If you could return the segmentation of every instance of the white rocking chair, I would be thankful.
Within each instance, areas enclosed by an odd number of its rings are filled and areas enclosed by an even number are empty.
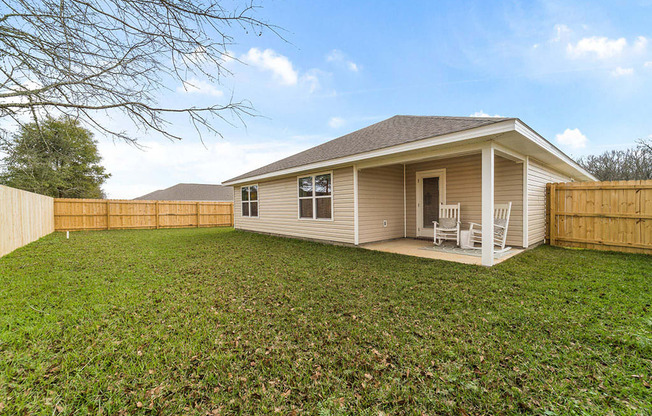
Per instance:
[[[434,229],[434,245],[440,245],[445,240],[451,240],[455,241],[457,246],[459,246],[460,238],[460,203],[449,205],[440,204],[439,211],[439,221],[433,221]]]
[[[494,245],[500,248],[493,252],[503,252],[508,250],[512,247],[505,247],[511,210],[512,202],[505,204],[495,204],[494,209]],[[475,245],[475,243],[482,243],[482,225],[475,223],[470,223],[470,239],[471,245]]]

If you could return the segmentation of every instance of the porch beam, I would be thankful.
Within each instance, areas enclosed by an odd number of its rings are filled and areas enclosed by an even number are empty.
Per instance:
[[[438,149],[424,150],[420,151],[416,154],[406,154],[398,155],[377,160],[371,160],[359,163],[357,165],[360,170],[365,169],[383,166],[416,162],[452,157],[456,157],[480,153],[483,145],[483,143],[477,143],[444,149]]]
[[[492,266],[494,261],[494,178],[495,152],[493,142],[488,142],[482,149],[482,189],[481,193],[482,207],[482,266]]]
[[[494,149],[496,154],[505,158],[513,161],[519,163],[523,163],[526,159],[528,157],[518,152],[496,143],[494,143]]]

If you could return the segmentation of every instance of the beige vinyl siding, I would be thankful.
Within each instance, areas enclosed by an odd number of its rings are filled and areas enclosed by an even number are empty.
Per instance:
[[[236,186],[234,208],[235,228],[252,231],[345,243],[354,243],[354,232],[353,167],[333,170],[333,220],[298,219],[298,192],[297,175],[263,182],[258,182],[259,214],[258,218],[241,217],[241,197],[240,186]],[[299,176],[304,176],[322,172],[324,171],[303,173]]]
[[[528,169],[528,245],[532,245],[543,242],[545,235],[546,221],[545,217],[546,211],[546,184],[553,182],[567,182],[572,180],[572,179],[546,167],[536,160],[530,159]]]
[[[407,205],[407,236],[416,238],[416,172],[437,169],[446,169],[446,200],[447,204],[461,203],[461,215],[462,229],[468,229],[470,222],[481,223],[481,154],[471,155],[407,165],[406,170]],[[496,155],[495,162],[495,203],[503,203],[512,202],[512,208],[508,232],[507,244],[513,246],[523,246],[522,230],[523,219],[523,165]]]
[[[392,165],[383,167],[361,170],[358,175],[358,205],[359,239],[360,244],[368,242],[385,240],[403,237],[404,231],[403,165]],[[387,227],[383,227],[383,220],[387,220]]]

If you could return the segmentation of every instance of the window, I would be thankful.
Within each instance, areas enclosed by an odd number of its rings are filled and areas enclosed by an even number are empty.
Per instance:
[[[241,215],[244,217],[258,217],[258,185],[252,185],[245,187],[241,187],[242,204],[242,208]]]
[[[298,178],[299,218],[306,219],[323,219],[328,220],[332,219],[332,173],[327,173],[311,176],[307,176]]]

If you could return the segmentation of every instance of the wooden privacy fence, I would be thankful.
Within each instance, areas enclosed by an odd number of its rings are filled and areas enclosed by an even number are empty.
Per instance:
[[[99,230],[124,229],[145,229],[233,226],[233,202],[177,201],[113,200],[85,199],[70,199],[56,198],[54,202],[54,227],[56,231]]]
[[[0,184],[0,257],[12,251],[54,231],[53,210],[53,198],[5,186]]]
[[[551,245],[652,254],[652,180],[642,181],[581,182],[547,184],[547,239]]]

